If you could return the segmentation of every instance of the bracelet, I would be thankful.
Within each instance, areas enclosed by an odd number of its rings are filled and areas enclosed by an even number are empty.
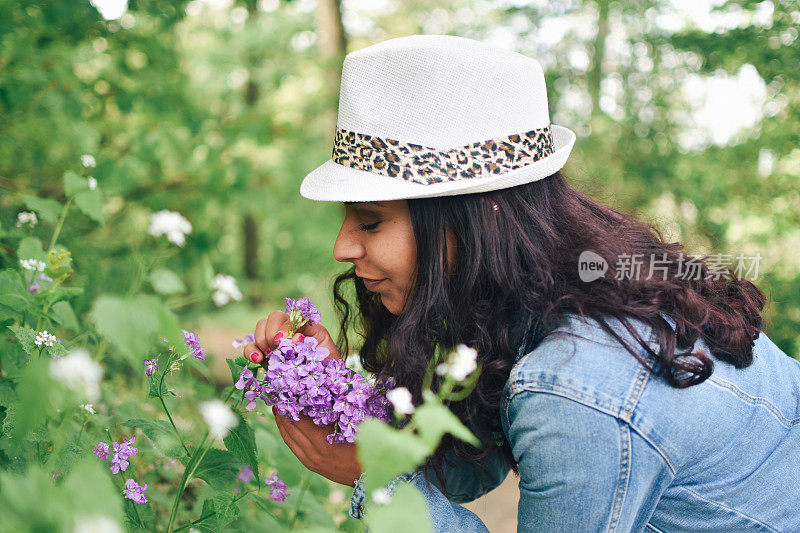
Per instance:
[[[362,473],[357,480],[355,480],[353,493],[351,497],[349,514],[352,518],[361,519],[363,515],[364,507],[363,503],[366,496],[363,483],[365,472]]]
[[[353,493],[351,497],[349,515],[356,519],[361,519],[364,512],[364,501],[366,497],[366,493],[364,487],[364,481],[365,471],[355,480]],[[389,494],[392,495],[397,484],[401,482],[409,481],[414,475],[413,473],[404,473],[394,477],[385,487]]]

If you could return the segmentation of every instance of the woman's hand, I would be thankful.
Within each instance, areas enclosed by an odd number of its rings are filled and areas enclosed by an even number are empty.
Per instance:
[[[347,443],[329,444],[325,437],[335,431],[333,425],[322,427],[316,425],[311,418],[301,414],[298,422],[277,414],[274,405],[272,409],[280,433],[286,443],[303,465],[313,472],[317,473],[335,482],[345,485],[353,486],[362,473],[362,468],[357,459],[355,443]]]
[[[246,358],[265,367],[268,363],[267,355],[279,345],[280,337],[276,338],[277,334],[287,335],[290,324],[290,319],[287,313],[275,310],[267,318],[263,318],[258,321],[254,334],[255,342],[246,344],[243,349],[243,353]],[[330,355],[325,359],[334,358],[340,359],[342,358],[331,336],[325,327],[319,324],[306,322],[291,339],[296,342],[307,335],[313,337],[318,341],[319,346],[329,349]]]
[[[296,421],[280,416],[273,407],[276,423],[283,439],[302,464],[310,470],[338,483],[353,486],[363,470],[357,459],[355,443],[329,444],[325,437],[335,431],[333,425],[322,427],[316,425],[310,417],[300,414],[300,420]],[[276,348],[280,340],[279,334],[287,335],[290,324],[289,314],[279,311],[274,311],[266,318],[258,321],[255,331],[255,341],[244,346],[243,353],[247,359],[266,367],[268,363],[267,355]],[[332,338],[326,329],[319,324],[305,323],[291,339],[297,343],[304,336],[313,336],[320,345],[330,351],[328,358],[342,358]]]

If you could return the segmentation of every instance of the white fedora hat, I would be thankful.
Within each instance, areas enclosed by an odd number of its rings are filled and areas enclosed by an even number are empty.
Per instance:
[[[344,59],[335,140],[331,159],[308,174],[301,184],[300,194],[308,199],[324,201],[377,201],[475,193],[511,187],[547,177],[563,167],[575,142],[575,134],[567,128],[550,124],[544,73],[539,62],[521,54],[462,37],[443,35],[413,35],[387,40],[348,54]]]

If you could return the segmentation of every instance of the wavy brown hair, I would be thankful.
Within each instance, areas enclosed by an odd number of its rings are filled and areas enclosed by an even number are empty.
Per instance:
[[[686,259],[681,243],[667,243],[655,226],[580,195],[558,171],[550,177],[515,187],[481,193],[407,200],[417,247],[418,264],[414,286],[400,315],[393,315],[381,304],[380,296],[367,290],[352,268],[336,277],[332,290],[341,328],[337,342],[342,354],[350,353],[347,333],[350,328],[359,336],[357,350],[365,370],[394,378],[399,386],[408,387],[417,403],[421,401],[420,388],[426,368],[436,352],[447,353],[461,342],[477,349],[481,373],[474,391],[465,399],[448,405],[484,444],[480,449],[446,436],[424,467],[434,470],[446,495],[442,461],[449,450],[467,461],[478,461],[498,448],[518,474],[508,442],[498,445],[491,436],[498,428],[500,399],[514,361],[517,338],[513,330],[521,315],[555,327],[565,312],[597,320],[601,327],[620,342],[640,363],[672,386],[682,389],[702,382],[711,375],[714,364],[709,354],[689,352],[701,335],[716,358],[741,368],[752,364],[754,340],[763,326],[764,295],[751,281],[712,273],[704,257],[699,260],[699,277],[678,277],[679,258]],[[619,257],[642,254],[645,269],[653,256],[668,268],[666,279],[606,275],[588,284],[579,278],[578,259],[583,250],[591,250],[615,266]],[[656,359],[652,367],[605,322],[611,317],[619,319],[646,352]],[[643,321],[659,332],[659,352],[653,352],[629,322],[631,318]],[[450,275],[446,274],[446,231],[451,230],[457,239],[457,260]],[[676,323],[675,331],[659,314],[669,315]],[[347,296],[355,300],[352,308]]]

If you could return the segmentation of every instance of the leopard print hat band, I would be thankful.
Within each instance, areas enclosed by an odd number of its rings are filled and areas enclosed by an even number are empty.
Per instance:
[[[333,162],[361,170],[426,185],[436,183],[483,177],[500,174],[523,167],[552,154],[554,147],[550,124],[544,127],[517,134],[476,142],[463,146],[447,149],[437,149],[416,144],[354,132],[340,128],[336,129],[332,158]]]

